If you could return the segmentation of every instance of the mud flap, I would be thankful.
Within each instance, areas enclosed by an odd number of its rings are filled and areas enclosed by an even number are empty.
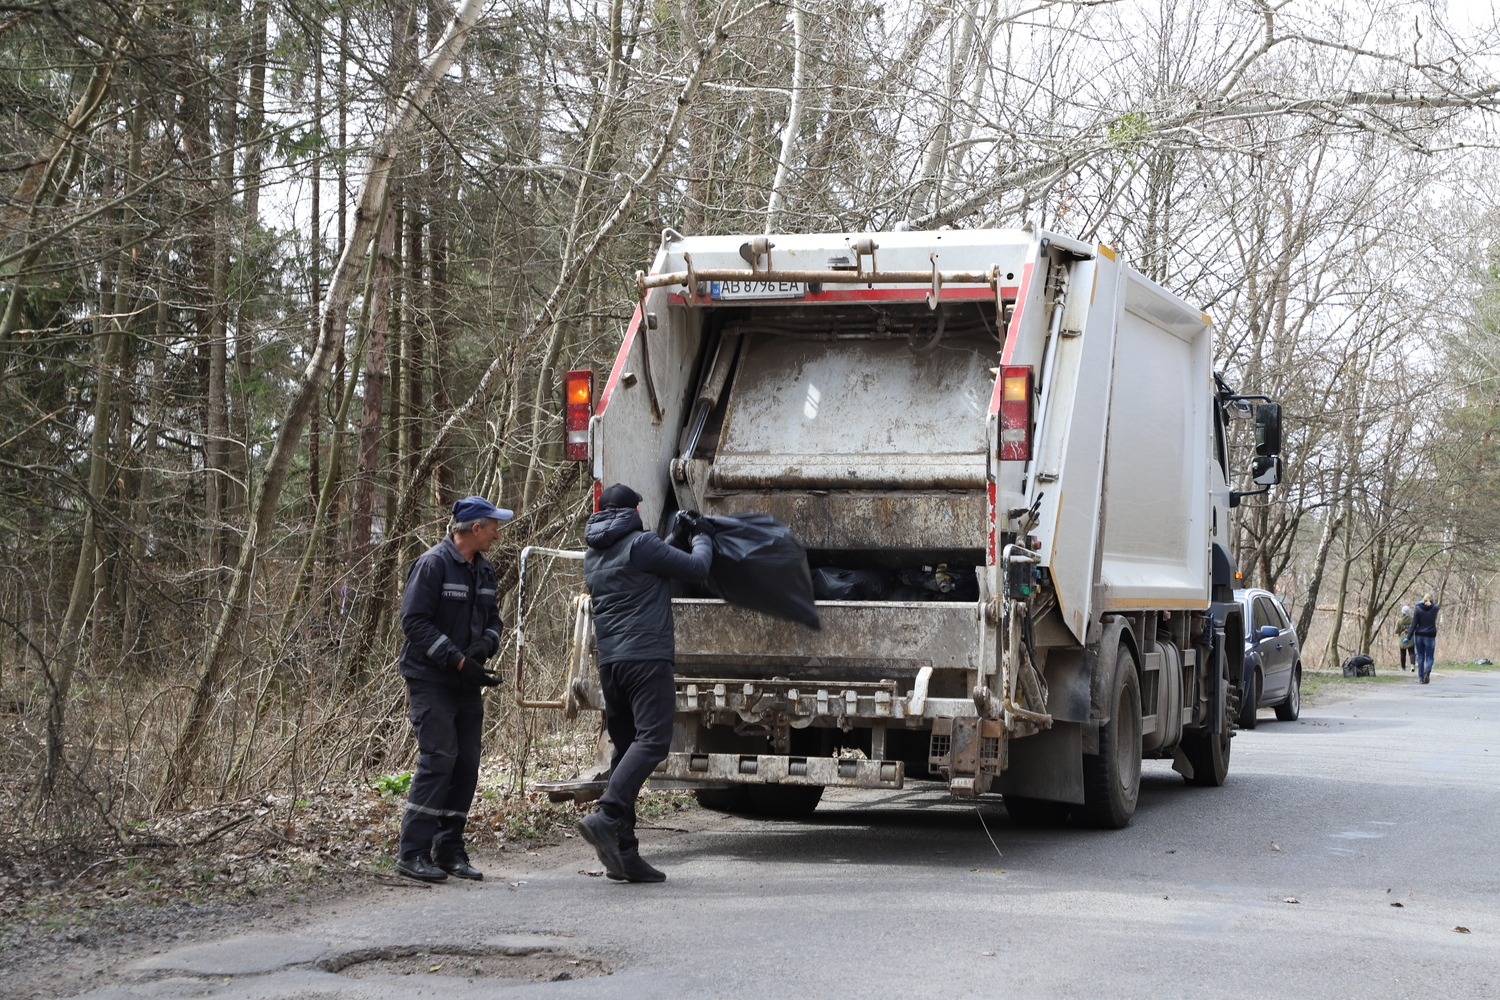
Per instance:
[[[1022,797],[1077,804],[1084,804],[1084,780],[1082,762],[1082,726],[1075,722],[1054,722],[1051,728],[1032,736],[1009,741],[1009,766],[991,785],[991,791]]]

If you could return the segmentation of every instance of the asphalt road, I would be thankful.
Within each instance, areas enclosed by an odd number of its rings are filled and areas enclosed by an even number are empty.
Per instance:
[[[1500,981],[1500,674],[1442,675],[1429,687],[1381,685],[1358,698],[1307,709],[1300,723],[1277,723],[1267,710],[1258,729],[1236,736],[1228,784],[1215,790],[1189,788],[1164,763],[1148,762],[1135,822],[1123,832],[1014,829],[998,801],[959,806],[933,790],[829,795],[809,822],[776,822],[702,816],[693,832],[652,831],[645,852],[671,876],[664,885],[621,885],[579,873],[598,866],[572,842],[532,871],[470,884],[372,894],[343,902],[291,931],[259,928],[250,936],[149,956],[91,997],[547,997],[552,998],[851,997],[1498,997]],[[574,977],[551,983],[496,976],[506,974]]]

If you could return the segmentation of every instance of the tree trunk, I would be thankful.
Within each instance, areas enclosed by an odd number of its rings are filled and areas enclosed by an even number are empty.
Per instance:
[[[338,344],[342,342],[352,293],[378,219],[380,205],[385,203],[398,144],[411,132],[430,96],[458,54],[481,10],[481,0],[464,0],[437,47],[429,54],[416,78],[405,88],[399,106],[391,111],[381,137],[372,150],[363,185],[354,230],[332,275],[319,336],[298,390],[284,415],[254,503],[252,518],[222,612],[205,651],[184,721],[168,759],[155,804],[159,810],[180,803],[191,781],[193,766],[229,652],[238,637],[260,548],[269,541],[279,499],[309,414],[318,402]]]
[[[1345,613],[1350,572],[1353,561],[1351,532],[1347,527],[1343,536],[1343,554],[1338,593],[1332,626],[1326,647],[1324,669],[1331,669],[1339,664],[1340,660],[1339,642]],[[1347,509],[1343,520],[1348,521]]]
[[[391,281],[391,252],[395,227],[388,206],[381,227],[371,281],[369,331],[365,357],[363,409],[360,427],[357,471],[352,511],[349,565],[354,581],[366,579],[365,567],[370,553],[376,482],[378,477],[387,372],[386,352],[389,329]]]
[[[792,8],[794,62],[787,124],[783,133],[779,157],[767,203],[765,233],[774,233],[784,201],[784,192],[797,139],[800,129],[804,102],[805,56],[806,43],[804,17],[800,3],[793,3]]]
[[[469,398],[442,423],[411,477],[405,483],[397,508],[377,557],[372,591],[354,641],[345,653],[352,663],[363,662],[385,625],[401,542],[434,463],[460,425],[489,395],[499,374],[507,368],[505,357],[498,357],[488,366]],[[713,28],[698,49],[696,62],[679,92],[673,112],[653,156],[639,178],[629,186],[609,216],[602,222],[585,248],[573,257],[529,327],[518,339],[518,345],[527,345],[556,319],[556,312],[584,269],[591,264],[602,247],[631,212],[642,190],[656,179],[676,144],[688,111],[706,75],[717,47],[728,37],[722,22],[729,8],[718,6]]]
[[[62,650],[55,660],[57,667],[49,687],[44,770],[39,791],[40,796],[50,795],[64,761],[64,733],[65,709],[74,671],[80,661],[83,642],[83,626],[93,604],[98,530],[97,508],[103,500],[109,481],[108,447],[111,403],[116,376],[115,368],[125,337],[117,324],[102,324],[104,345],[97,370],[92,432],[90,440],[88,489],[84,524],[81,534],[73,583],[62,627]]]

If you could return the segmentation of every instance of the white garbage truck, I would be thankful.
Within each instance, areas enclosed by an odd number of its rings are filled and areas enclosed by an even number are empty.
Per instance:
[[[672,752],[654,778],[694,789],[706,804],[784,816],[814,809],[825,786],[897,789],[914,780],[943,782],[955,797],[1000,793],[1014,821],[1124,827],[1136,809],[1142,758],[1167,758],[1191,784],[1224,783],[1238,704],[1244,634],[1229,543],[1230,508],[1280,482],[1280,408],[1268,399],[1235,393],[1214,373],[1211,318],[1123,263],[1112,248],[1029,228],[857,234],[685,237],[667,229],[650,271],[637,274],[639,303],[601,392],[569,389],[569,454],[588,462],[596,484],[627,483],[641,493],[644,523],[662,530],[678,508],[718,515],[764,511],[790,526],[806,548],[821,595],[816,631],[690,591],[675,597],[677,722]],[[566,709],[603,708],[589,665],[587,600],[580,600]],[[1229,452],[1228,420],[1255,420],[1255,453],[1248,464]],[[1231,485],[1248,477],[1260,488],[1236,493]]]

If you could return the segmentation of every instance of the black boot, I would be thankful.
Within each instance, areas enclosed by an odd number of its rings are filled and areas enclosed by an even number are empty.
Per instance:
[[[621,852],[622,873],[606,872],[611,880],[645,883],[657,883],[666,881],[667,875],[643,860],[637,850]]]
[[[576,826],[580,834],[595,850],[597,857],[611,876],[624,877],[624,871],[618,841],[618,824],[612,821],[601,812],[596,811],[584,817]]]
[[[441,882],[447,879],[448,873],[441,867],[434,863],[426,853],[397,859],[395,868],[400,874],[419,881],[428,882]]]
[[[482,881],[484,877],[483,873],[472,867],[465,849],[461,847],[456,851],[446,855],[437,861],[437,865],[448,874],[459,878],[477,881]]]

